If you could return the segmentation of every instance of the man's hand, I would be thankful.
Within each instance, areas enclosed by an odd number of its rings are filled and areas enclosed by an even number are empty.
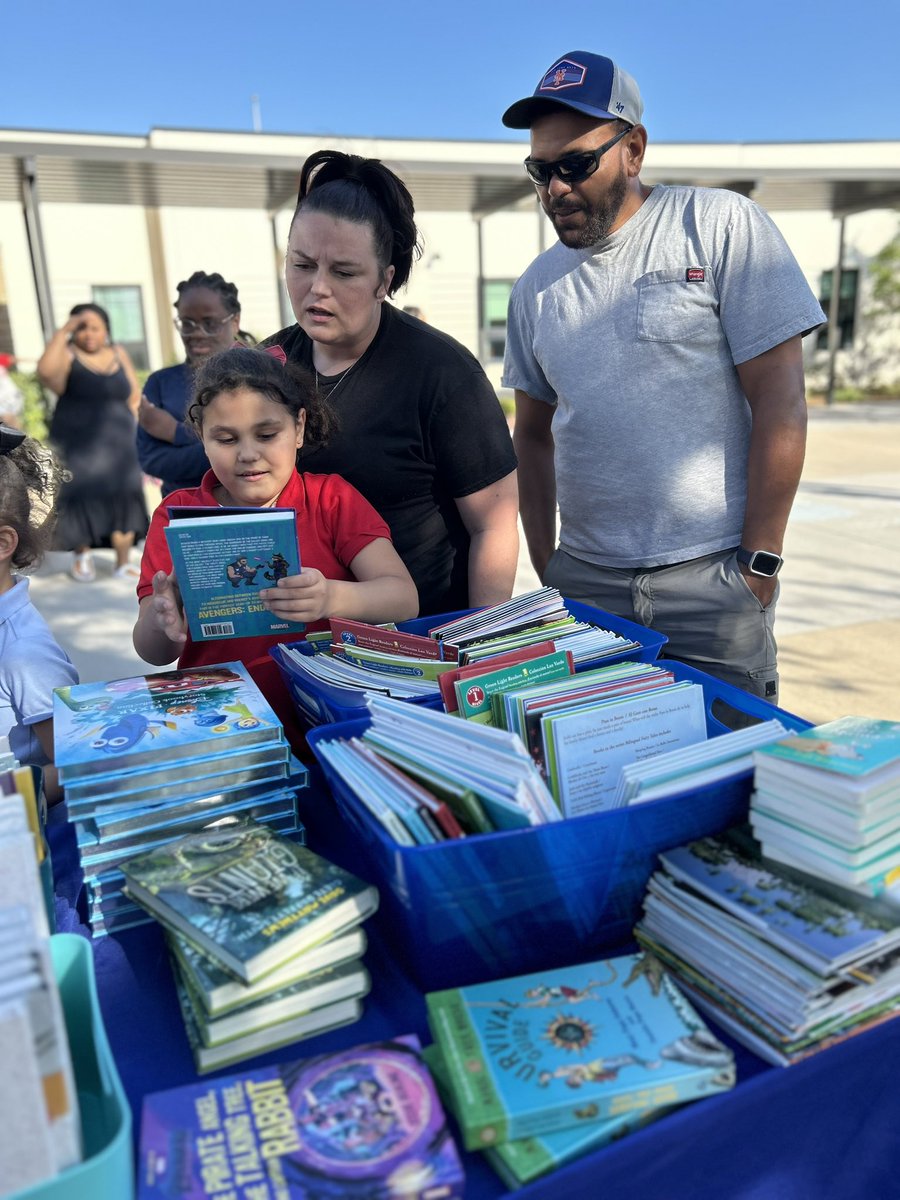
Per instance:
[[[739,568],[745,579],[748,586],[763,607],[767,607],[773,600],[777,586],[777,577],[765,577],[751,573],[743,564],[739,564]]]

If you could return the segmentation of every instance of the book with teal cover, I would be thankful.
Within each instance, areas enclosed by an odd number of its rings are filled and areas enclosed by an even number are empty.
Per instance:
[[[446,1066],[468,1149],[478,1149],[670,1105],[727,1090],[735,1084],[733,1054],[716,1039],[670,978],[645,956],[629,955],[426,995],[429,1024]]]
[[[86,683],[55,689],[53,710],[55,762],[64,785],[80,779],[157,764],[173,767],[173,776],[199,757],[285,741],[281,723],[241,662],[226,663],[168,671],[105,682]]]
[[[755,751],[757,762],[772,758],[816,768],[839,775],[858,777],[889,766],[894,766],[900,779],[900,722],[848,716],[812,728],[793,732],[788,737]]]
[[[123,865],[128,894],[168,928],[185,934],[197,947],[248,983],[254,983],[299,952],[328,937],[357,925],[374,912],[378,902],[378,890],[303,846],[249,820],[237,820],[224,829],[211,828],[185,837]]]
[[[669,1109],[649,1110],[625,1113],[609,1120],[588,1123],[540,1136],[510,1141],[486,1148],[485,1156],[506,1184],[513,1190],[579,1157],[619,1139],[662,1115]],[[434,1078],[440,1095],[450,1112],[458,1118],[455,1100],[439,1048],[434,1044],[423,1048],[422,1055]]]
[[[193,641],[281,634],[292,638],[305,631],[305,623],[287,620],[266,609],[258,595],[264,588],[277,586],[280,579],[299,574],[301,568],[294,509],[286,508],[235,509],[231,508],[169,508],[170,522],[164,529],[186,616]]]

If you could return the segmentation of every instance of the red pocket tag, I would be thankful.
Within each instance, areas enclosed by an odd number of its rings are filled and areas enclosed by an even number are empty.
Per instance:
[[[705,268],[699,267],[687,267],[685,277],[687,282],[697,282],[701,283],[705,282]]]

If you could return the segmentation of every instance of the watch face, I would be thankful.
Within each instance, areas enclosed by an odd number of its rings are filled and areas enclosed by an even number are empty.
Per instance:
[[[778,555],[765,551],[757,551],[752,554],[749,566],[751,571],[756,574],[771,577],[778,573],[782,560]]]

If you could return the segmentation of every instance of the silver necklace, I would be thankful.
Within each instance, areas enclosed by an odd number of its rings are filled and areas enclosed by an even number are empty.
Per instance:
[[[341,386],[357,364],[356,361],[343,371],[337,380],[331,387],[326,398],[329,402],[334,394]],[[314,365],[314,373],[317,392],[320,392],[320,377],[317,369]]]

